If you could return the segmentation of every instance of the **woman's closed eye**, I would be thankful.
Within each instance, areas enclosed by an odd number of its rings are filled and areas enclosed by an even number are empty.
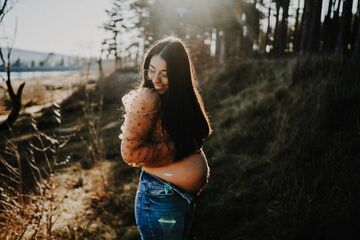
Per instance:
[[[145,72],[145,77],[150,80],[154,79],[155,75],[156,77],[157,70],[151,69],[146,69],[144,70]],[[158,76],[157,75],[158,79],[164,80],[167,80],[167,73],[163,71],[159,71]]]

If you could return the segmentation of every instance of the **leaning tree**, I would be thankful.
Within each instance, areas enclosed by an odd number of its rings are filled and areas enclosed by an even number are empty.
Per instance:
[[[24,86],[25,86],[25,82],[21,83],[16,92],[15,92],[11,82],[11,65],[10,58],[12,50],[12,46],[7,49],[6,57],[4,56],[2,47],[0,45],[0,57],[4,71],[6,72],[6,77],[2,76],[2,80],[6,83],[7,91],[9,95],[11,102],[11,110],[7,117],[4,121],[0,123],[0,132],[9,129],[16,120],[22,107],[21,98]],[[10,6],[8,0],[3,0],[5,1],[0,1],[0,26],[6,14],[11,10],[12,6]]]

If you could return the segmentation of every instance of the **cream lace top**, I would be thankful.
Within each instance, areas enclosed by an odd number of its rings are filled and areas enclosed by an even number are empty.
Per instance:
[[[131,91],[122,97],[122,102],[124,109],[124,122],[121,128],[122,133],[118,136],[121,140],[121,154],[124,161],[128,164],[135,167],[140,167],[144,166],[151,167],[158,167],[174,161],[175,157],[175,145],[161,125],[160,113],[160,97],[156,91],[148,88],[141,88]]]

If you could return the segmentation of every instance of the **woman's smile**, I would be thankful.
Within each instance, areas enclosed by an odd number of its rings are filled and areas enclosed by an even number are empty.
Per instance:
[[[163,87],[167,85],[168,84],[159,84],[155,83],[154,85],[157,87]]]
[[[156,55],[151,58],[149,65],[150,69],[150,78],[153,84],[156,91],[160,94],[161,94],[165,93],[168,89],[168,80],[169,82],[167,75],[167,65],[165,60],[159,55]]]
[[[167,90],[168,86],[168,84],[154,84],[154,87],[156,91],[160,94],[164,94]]]

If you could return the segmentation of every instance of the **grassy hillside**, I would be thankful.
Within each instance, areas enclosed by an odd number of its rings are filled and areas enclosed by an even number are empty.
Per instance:
[[[203,73],[202,89],[214,127],[214,134],[205,145],[204,149],[207,154],[212,173],[208,189],[199,203],[193,232],[197,239],[355,239],[359,234],[359,185],[360,127],[360,94],[359,69],[354,64],[341,62],[335,59],[313,59],[298,60],[268,60],[246,61],[220,69],[213,69]]]

